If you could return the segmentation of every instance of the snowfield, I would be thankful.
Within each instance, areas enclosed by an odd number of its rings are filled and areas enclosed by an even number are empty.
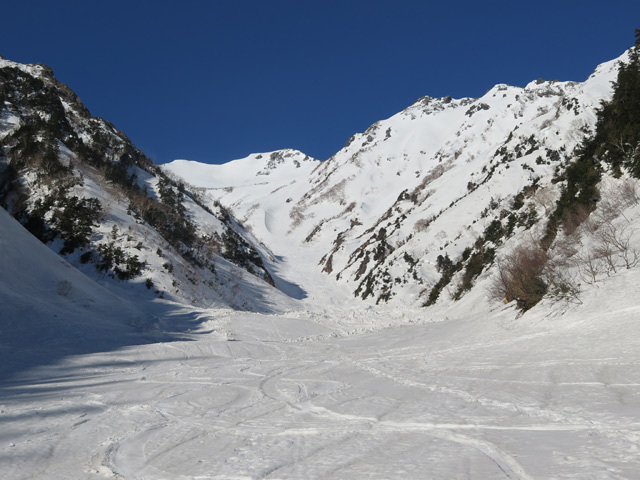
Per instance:
[[[492,478],[529,479],[541,478],[590,479],[640,478],[640,309],[636,299],[624,294],[640,280],[637,272],[631,269],[588,290],[581,305],[543,303],[519,319],[512,307],[489,304],[478,292],[469,294],[457,310],[362,309],[343,314],[304,310],[268,316],[227,310],[190,310],[173,303],[137,303],[150,317],[133,329],[135,315],[110,311],[85,305],[87,317],[104,327],[99,332],[82,327],[75,315],[60,319],[59,336],[38,337],[36,321],[44,325],[53,312],[44,307],[21,319],[36,333],[1,341],[3,361],[16,357],[28,346],[33,366],[12,366],[13,376],[4,368],[0,390],[0,477],[9,479],[233,479]],[[32,256],[53,279],[66,266],[44,246],[34,243]],[[15,248],[7,233],[24,242],[16,222],[2,214],[2,253]],[[55,357],[56,343],[71,344],[78,335],[88,339],[86,351]],[[43,284],[38,296],[42,306],[60,304],[60,292]],[[15,268],[18,283],[22,278],[14,257],[1,255],[2,269]],[[18,316],[3,309],[3,327]],[[92,282],[87,279],[81,295],[92,295]],[[120,337],[127,327],[131,337],[126,345]],[[174,335],[157,332],[174,326]],[[9,288],[3,276],[3,293]],[[162,317],[160,325],[149,320]]]
[[[204,478],[339,478],[343,479],[382,478],[638,478],[640,455],[638,308],[613,297],[614,290],[596,294],[608,298],[609,312],[587,315],[589,308],[608,301],[601,297],[571,315],[528,318],[527,323],[516,320],[510,308],[487,317],[462,318],[344,337],[332,337],[330,329],[303,318],[249,314],[213,314],[188,341],[167,342],[70,357],[52,365],[27,371],[3,384],[1,402],[2,439],[0,469],[3,478],[122,478],[131,479]]]

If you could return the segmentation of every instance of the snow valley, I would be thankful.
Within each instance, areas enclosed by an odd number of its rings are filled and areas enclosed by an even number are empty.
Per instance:
[[[585,82],[534,81],[523,88],[499,84],[478,99],[425,98],[356,136],[324,163],[295,150],[260,153],[219,166],[181,160],[162,166],[155,165],[109,122],[92,116],[69,87],[58,82],[49,68],[0,60],[0,172],[0,268],[0,355],[0,472],[4,478],[240,479],[327,478],[640,478],[640,304],[635,287],[640,280],[640,123],[635,115],[640,72],[639,44],[618,58],[600,65]]]

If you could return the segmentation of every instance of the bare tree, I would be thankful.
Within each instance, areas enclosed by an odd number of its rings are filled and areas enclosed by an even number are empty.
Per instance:
[[[621,136],[615,141],[610,144],[622,154],[625,160],[629,162],[633,160],[638,153],[638,149],[640,148],[639,144],[634,145],[624,141],[623,135],[619,135]]]
[[[564,211],[562,219],[562,223],[564,227],[564,231],[566,235],[572,235],[583,223],[587,222],[590,216],[590,211],[585,207],[581,205],[577,205],[574,209],[568,209]]]
[[[547,253],[536,244],[528,245],[521,245],[517,247],[503,258],[497,262],[498,273],[490,287],[490,295],[496,299],[515,300],[519,308],[525,312],[539,302],[548,290],[548,286],[543,277],[544,272],[547,262]]]
[[[574,265],[578,268],[581,278],[585,283],[592,284],[596,283],[598,277],[603,270],[601,259],[597,257],[594,253],[587,251],[576,254],[574,258]]]
[[[544,278],[548,286],[548,294],[553,298],[582,303],[579,297],[580,291],[580,285],[577,281],[576,276],[569,270],[564,267],[564,261],[561,265],[551,261],[545,267]]]
[[[591,284],[595,283],[603,272],[608,276],[616,273],[621,268],[629,269],[640,263],[640,251],[633,241],[635,230],[631,226],[631,221],[624,213],[624,208],[635,201],[635,182],[622,184],[627,184],[627,198],[623,198],[612,191],[607,192],[599,203],[597,211],[589,217],[571,237],[576,237],[577,253],[574,258],[574,264],[580,271],[582,280]],[[579,238],[581,234],[587,234],[591,240],[590,245],[584,246]]]
[[[638,184],[636,180],[631,178],[626,178],[622,181],[619,192],[621,200],[624,202],[625,206],[632,206],[637,205],[640,201],[640,195],[638,191]]]
[[[637,265],[639,260],[638,255],[639,255],[638,248],[631,241],[634,231],[629,228],[629,222],[626,220],[617,224],[612,221],[604,222],[596,234],[599,244],[597,250],[604,254],[613,271],[616,272],[616,262],[621,261],[624,267],[629,269]]]

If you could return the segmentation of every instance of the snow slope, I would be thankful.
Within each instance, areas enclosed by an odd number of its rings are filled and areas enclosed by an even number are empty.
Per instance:
[[[0,388],[0,475],[14,479],[163,479],[170,478],[241,479],[484,478],[627,479],[640,478],[640,342],[637,299],[624,294],[640,277],[631,270],[590,291],[584,305],[570,306],[562,313],[543,305],[517,320],[511,308],[488,310],[480,297],[473,300],[485,313],[446,317],[441,310],[430,321],[425,310],[402,310],[405,317],[425,324],[398,326],[364,334],[342,336],[338,327],[362,322],[366,319],[335,316],[324,325],[306,317],[209,312],[201,328],[184,341],[137,346],[64,359],[57,364],[28,371]],[[378,328],[390,319],[385,312],[362,312]]]
[[[320,164],[319,160],[313,159],[298,151],[290,149],[260,154],[253,154],[243,159],[235,160],[219,165],[211,165],[189,160],[176,160],[171,162],[169,170],[179,172],[188,183],[210,189],[218,188],[253,187],[266,184],[273,186],[289,183],[297,177],[307,175]]]
[[[37,240],[4,210],[0,208],[0,271],[4,272],[0,279],[0,296],[2,303],[0,314],[0,351],[4,360],[0,363],[0,378],[4,378],[33,364],[46,363],[66,355],[98,350],[140,342],[136,330],[152,327],[153,316],[136,307],[134,303],[117,296],[95,283]]]

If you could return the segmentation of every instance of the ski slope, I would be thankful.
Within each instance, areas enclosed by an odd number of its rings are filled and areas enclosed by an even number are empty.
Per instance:
[[[423,478],[598,479],[640,478],[640,342],[637,301],[623,293],[640,278],[630,270],[590,290],[583,305],[541,305],[519,319],[510,306],[491,309],[482,298],[465,299],[477,306],[477,314],[385,309],[330,316],[302,312],[272,316],[219,310],[180,312],[197,320],[181,340],[97,349],[92,353],[67,356],[48,365],[24,370],[2,382],[0,390],[0,477],[15,479],[301,479]]]

